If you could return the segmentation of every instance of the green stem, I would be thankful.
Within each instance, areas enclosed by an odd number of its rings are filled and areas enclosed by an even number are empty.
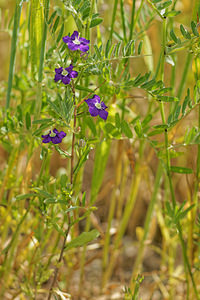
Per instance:
[[[193,56],[193,54],[189,53],[188,53],[184,69],[181,80],[178,90],[177,95],[178,98],[180,99],[184,90],[184,86],[185,86],[186,79],[189,69]],[[175,108],[176,110],[176,108],[178,104],[179,103],[176,103]]]
[[[198,293],[191,269],[191,268],[187,255],[186,247],[184,242],[181,225],[179,221],[177,224],[177,228],[179,239],[181,243],[182,250],[184,262],[186,276],[187,286],[188,291],[189,289],[189,283],[187,277],[187,268],[191,279],[194,291],[197,298],[198,299],[200,299]],[[170,167],[170,155],[169,151],[168,134],[167,130],[165,130],[165,146],[166,154],[167,172],[167,176],[169,181],[169,185],[171,196],[172,204],[175,212],[176,206],[176,202],[175,195],[173,187],[171,174]],[[163,20],[163,52],[161,60],[161,77],[163,81],[164,79],[164,73],[165,57],[164,50],[165,52],[166,42],[166,20]],[[166,123],[163,103],[161,103],[160,106],[160,110],[163,123],[164,124]]]
[[[117,9],[118,0],[115,0],[113,10],[113,12],[111,24],[110,37],[109,38],[112,43],[112,39],[114,28],[115,19],[116,15]]]
[[[48,157],[48,151],[50,150],[47,150],[47,152],[45,152],[44,156],[40,170],[40,171],[37,181],[36,186],[39,187],[42,176],[47,163]]]
[[[122,23],[123,34],[125,43],[127,42],[126,31],[125,17],[124,12],[124,1],[122,0],[120,0],[120,8]]]
[[[6,109],[8,109],[10,105],[10,99],[12,86],[13,80],[14,71],[16,54],[17,45],[18,39],[19,23],[21,14],[22,6],[22,1],[20,1],[18,0],[16,4],[14,16],[14,23],[12,35],[11,48],[10,62],[9,69],[8,84],[6,100]]]
[[[134,27],[134,26],[136,23],[135,21],[134,23],[135,11],[135,6],[136,0],[133,0],[132,3],[131,19],[130,29],[129,42],[132,38]],[[143,2],[145,0],[141,1]]]
[[[45,0],[44,17],[43,33],[42,37],[41,46],[40,57],[40,61],[38,75],[38,81],[41,82],[42,82],[43,74],[43,67],[44,63],[45,49],[47,34],[47,29],[48,29],[46,20],[48,20],[49,6],[49,4],[50,0]]]

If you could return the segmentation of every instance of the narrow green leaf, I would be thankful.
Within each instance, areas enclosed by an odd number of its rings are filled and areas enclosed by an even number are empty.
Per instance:
[[[26,121],[26,126],[27,130],[29,130],[31,126],[31,117],[29,112],[27,112],[26,115],[25,119]]]
[[[63,35],[64,29],[64,24],[62,24],[61,28],[58,34],[58,36],[56,42],[59,43]]]
[[[159,96],[157,97],[159,101],[164,102],[175,102],[180,100],[176,97],[168,96]]]
[[[122,43],[123,42],[121,42],[117,43],[117,45],[115,46],[114,53],[114,57],[118,57],[119,55],[120,50]]]
[[[143,41],[140,41],[139,45],[138,46],[138,55],[140,55],[142,50]]]
[[[133,136],[133,134],[128,123],[124,120],[123,120],[121,124],[121,129],[124,134],[129,138],[132,138]]]
[[[31,123],[34,124],[43,124],[48,123],[52,121],[52,119],[50,119],[44,118],[46,119],[35,120]]]
[[[74,239],[66,245],[65,250],[68,250],[74,248],[80,247],[85,245],[97,238],[99,236],[99,232],[95,229],[93,230],[88,232],[84,232],[80,234],[77,238]]]
[[[92,19],[90,24],[90,28],[92,28],[102,23],[103,21],[103,19],[101,18],[94,18],[96,19]]]
[[[94,48],[98,58],[101,60],[102,58],[101,54],[98,47],[96,46],[98,45],[94,45]]]
[[[58,12],[54,11],[48,21],[48,24],[50,24],[54,21],[53,20],[57,13]]]
[[[188,103],[190,99],[190,91],[188,88],[187,93],[187,94],[183,102],[182,107],[182,115],[185,115],[186,110]]]
[[[85,91],[93,93],[92,92],[94,91],[86,87],[80,85],[76,85],[76,89]]]
[[[16,3],[15,11],[14,16],[14,24],[12,33],[11,50],[10,59],[9,70],[8,83],[6,99],[6,109],[8,109],[10,105],[10,98],[13,80],[13,79],[15,64],[16,51],[17,47],[18,39],[19,23],[21,14],[22,6],[23,1],[22,3],[20,0],[17,0]]]
[[[193,170],[190,168],[181,167],[175,166],[171,166],[170,170],[173,172],[184,174],[189,174],[193,173]]]
[[[36,187],[33,189],[36,190],[41,196],[49,198],[52,198],[52,194],[51,194],[44,190]]]
[[[106,44],[105,51],[105,57],[108,58],[108,56],[110,49],[111,45],[111,41],[109,39]]]
[[[150,132],[148,134],[149,137],[152,136],[163,133],[164,132],[164,128],[159,128],[161,129],[157,129]]]
[[[30,26],[30,41],[31,47],[30,45],[31,61],[31,66],[32,76],[35,77],[35,72],[39,70],[40,62],[41,47],[43,34],[42,35],[44,26],[43,25],[44,21],[43,6],[40,0],[31,0],[31,5]],[[42,3],[43,4],[43,0]]]
[[[84,192],[82,196],[82,206],[85,207],[86,199],[86,192]]]
[[[189,32],[188,33],[188,29],[187,31],[181,23],[180,28],[180,30],[184,38],[185,37],[187,39],[191,39],[191,36]]]
[[[142,126],[143,127],[144,127],[151,121],[153,116],[150,114],[148,114],[144,119],[141,124]]]
[[[57,16],[56,20],[55,20],[52,30],[52,32],[53,34],[56,30],[58,26],[60,20],[60,16]]]
[[[181,105],[178,105],[174,113],[174,121],[178,120],[179,115],[181,110]]]
[[[91,148],[87,146],[86,146],[83,153],[82,154],[74,170],[74,175],[76,175],[81,168],[82,166],[88,158],[88,155],[91,150]]]
[[[112,123],[106,122],[104,126],[105,129],[107,133],[112,135],[112,132],[116,130],[116,128]]]
[[[143,136],[143,132],[142,127],[139,119],[138,121],[137,119],[136,124],[134,127],[136,133],[139,138],[141,138]]]
[[[116,113],[115,116],[115,125],[117,128],[121,128],[121,124],[120,117],[119,113]]]
[[[163,14],[165,15],[162,16],[167,17],[174,17],[181,13],[181,11],[177,11],[174,10],[170,11],[169,11]]]
[[[34,193],[29,193],[25,194],[19,195],[16,196],[16,200],[22,200],[27,199],[31,197],[34,197],[38,194]]]
[[[170,32],[170,36],[175,43],[178,43],[178,39],[175,34],[173,28]]]
[[[192,31],[195,36],[199,37],[199,34],[197,29],[197,25],[193,20],[191,23],[191,27]]]
[[[150,89],[154,86],[155,82],[155,79],[153,79],[149,81],[144,83],[144,84],[141,85],[141,88],[148,90],[152,90]]]

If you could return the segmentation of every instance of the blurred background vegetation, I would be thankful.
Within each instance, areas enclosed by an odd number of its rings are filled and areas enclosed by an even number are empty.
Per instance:
[[[65,263],[70,271],[64,271],[66,278],[60,283],[60,287],[68,291],[72,295],[72,299],[121,299],[125,297],[122,291],[124,286],[129,286],[140,243],[144,234],[144,224],[148,208],[152,198],[158,164],[158,155],[149,144],[145,145],[143,158],[140,159],[141,144],[139,140],[124,139],[112,141],[103,181],[95,205],[98,209],[91,213],[92,226],[100,231],[101,239],[88,248],[85,265],[84,282],[81,273],[80,259],[81,255],[74,253],[69,257],[65,256]],[[157,196],[160,201],[156,204],[145,243],[142,267],[139,268],[144,279],[140,284],[140,296],[142,300],[172,299],[181,300],[186,299],[186,280],[183,274],[184,265],[182,260],[180,246],[177,246],[177,235],[170,233],[165,221],[164,202],[170,198],[167,183],[163,180]],[[154,13],[152,21],[146,29],[146,20],[145,15],[150,7],[147,0],[143,8],[143,14],[136,25],[136,32],[141,31],[140,39],[136,40],[137,47],[141,38],[143,41],[142,56],[129,60],[129,71],[132,77],[136,77],[139,73],[144,74],[149,71],[156,72],[162,47],[162,20]],[[32,100],[36,91],[35,82],[26,77],[27,66],[26,53],[28,47],[27,32],[23,29],[28,21],[28,9],[29,1],[23,4],[20,22],[22,26],[19,36],[17,51],[15,73],[11,105],[14,111],[18,103],[26,101],[26,95]],[[5,107],[7,83],[9,68],[11,40],[14,18],[15,1],[0,1],[1,15],[0,46],[0,88],[1,106]],[[196,170],[197,146],[184,144],[184,136],[188,130],[197,125],[198,111],[194,110],[174,127],[169,133],[170,143],[175,145],[171,161],[173,165],[184,166]],[[41,225],[30,221],[26,224],[30,230],[22,234],[15,254],[18,258],[14,262],[11,273],[16,271],[19,283],[11,285],[18,280],[8,277],[11,289],[6,291],[0,299],[34,299],[31,289],[18,270],[36,241],[32,239],[33,231],[30,229]],[[144,90],[134,89],[124,94],[110,93],[110,103],[114,112],[116,112],[116,102],[125,101],[128,114],[127,121],[129,122],[138,116],[143,120],[148,113],[147,95]],[[95,5],[95,9],[103,20],[98,29],[91,29],[91,52],[94,53],[93,46],[101,40],[104,45],[110,36],[112,14],[114,1],[98,0]],[[180,85],[182,76],[188,57],[188,49],[184,47],[174,55],[176,69],[169,63],[165,63],[165,86],[173,86],[173,93],[177,95]],[[112,252],[114,248],[114,239],[130,194],[133,181],[138,179],[136,166],[139,161],[140,176],[134,208],[116,253]],[[198,1],[177,0],[175,9],[182,12],[173,19],[171,26],[180,37],[180,23],[191,32],[190,24],[192,20],[198,21],[195,7]],[[173,182],[177,203],[181,204],[187,199],[190,205],[196,179],[195,174],[177,174],[173,173]],[[131,14],[133,1],[129,0],[118,1],[112,40],[116,44],[123,36],[121,3],[123,3],[125,18],[125,28],[131,21]],[[23,178],[24,163],[24,155],[23,150],[18,158],[18,166],[19,182],[35,180],[40,170],[39,151],[37,148],[26,171],[27,178]],[[86,200],[90,199],[91,186],[96,148],[91,151],[83,171],[83,177],[79,183],[80,190],[86,193]],[[64,20],[66,34],[76,29],[76,25],[69,11],[65,10],[62,1],[50,1],[50,15],[55,10]],[[103,252],[106,229],[108,225],[109,216],[112,212],[112,204],[114,210],[111,224],[109,249],[110,257],[115,254],[115,264],[109,276],[109,265]],[[59,175],[68,167],[68,162],[54,151],[51,159],[49,172],[52,177]],[[189,87],[193,98],[193,89],[196,80],[194,74],[197,70],[191,58],[180,98],[184,99]],[[6,167],[9,155],[6,147],[0,146],[0,170],[2,175]],[[43,299],[51,271],[49,270],[42,280],[39,293],[35,299]],[[1,210],[4,221],[8,224],[14,222],[11,228],[16,226],[16,220],[12,221],[12,215],[2,205]],[[151,127],[162,122],[159,111],[155,110],[154,117],[150,123]],[[197,250],[194,245],[192,252],[188,252],[192,265],[198,262],[198,256],[193,257]],[[183,233],[186,227],[188,243],[189,238],[188,223],[189,215],[183,223]],[[49,61],[44,67],[44,74],[50,75],[51,70]],[[52,36],[48,33],[47,42],[47,50],[52,43]],[[9,178],[11,187],[15,195],[15,186],[13,182],[16,178]],[[26,185],[20,185],[19,194],[26,192]],[[113,75],[117,67],[118,61],[112,61]],[[32,85],[32,90],[27,93],[26,88],[27,81]],[[84,231],[85,225],[85,219],[79,226],[80,232]],[[190,283],[191,293],[188,299],[196,299]],[[164,138],[161,134],[155,139],[162,143]],[[136,0],[136,12],[139,8],[142,1]],[[169,47],[173,41],[169,38],[167,42]],[[47,242],[44,247],[51,248]],[[137,277],[136,286],[141,278]],[[127,299],[131,299],[127,290]],[[165,110],[169,113],[170,107]],[[1,264],[4,259],[0,257]],[[5,227],[5,222],[0,225]],[[21,283],[23,288],[18,288]],[[111,81],[116,79],[114,75]],[[80,276],[83,283],[80,284]],[[200,282],[197,278],[198,287]],[[116,205],[113,204],[113,197]],[[127,38],[129,33],[127,29]]]

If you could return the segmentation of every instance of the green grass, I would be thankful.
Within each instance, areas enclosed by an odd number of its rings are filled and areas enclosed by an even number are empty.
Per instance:
[[[197,13],[200,9],[199,1],[195,1],[188,12],[184,1],[180,12],[178,1],[117,1],[82,1],[45,1],[17,2],[13,15],[8,19],[2,7],[1,30],[2,34],[11,34],[9,41],[10,59],[2,62],[8,72],[0,71],[3,79],[0,87],[2,110],[0,124],[1,150],[0,171],[0,298],[59,299],[94,297],[108,294],[110,285],[117,281],[120,287],[121,299],[143,299],[147,293],[150,300],[157,292],[162,299],[200,299],[199,260],[200,249],[199,236],[200,131],[199,38]],[[90,50],[87,54],[69,50],[61,37],[72,34],[76,29],[81,36],[90,39]],[[105,121],[98,116],[92,117],[84,100],[97,94],[108,107],[108,117]],[[55,68],[68,67],[71,62],[78,74],[68,85],[54,81]],[[60,144],[42,143],[42,136],[55,128],[67,134]],[[101,269],[91,283],[90,275],[95,271],[92,263],[100,261]],[[128,239],[134,249],[135,256],[127,257]],[[149,261],[155,262],[155,267],[147,263],[148,252],[152,253]],[[89,291],[92,286],[96,288],[95,296]],[[118,290],[113,287],[113,294]]]

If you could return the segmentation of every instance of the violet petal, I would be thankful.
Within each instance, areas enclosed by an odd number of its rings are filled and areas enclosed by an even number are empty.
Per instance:
[[[88,45],[80,44],[79,47],[82,52],[87,52],[89,50],[89,46]]]
[[[70,66],[64,69],[66,70],[66,71],[70,73],[73,69],[74,68],[72,64],[70,64]]]
[[[62,131],[58,133],[57,136],[62,139],[66,136],[66,133]]]
[[[42,143],[49,143],[51,141],[51,137],[49,135],[47,136],[43,139]],[[42,135],[42,137],[43,137],[43,136]]]
[[[95,107],[96,100],[92,99],[88,98],[90,99],[84,100],[88,105],[89,107],[92,106],[90,107]]]
[[[100,110],[99,112],[99,116],[103,119],[106,120],[108,116],[108,112],[104,110]]]
[[[104,109],[108,108],[102,100],[101,105],[102,109],[106,110]]]
[[[71,38],[69,36],[65,36],[64,38],[63,36],[63,42],[67,43],[71,41]]]
[[[55,137],[51,137],[51,140],[53,144],[57,144],[62,142],[62,138],[60,138],[60,137],[56,135]]]
[[[69,42],[68,44],[68,48],[73,51],[75,51],[79,49],[80,45],[77,45],[72,42]]]
[[[57,82],[58,82],[60,79],[61,81],[63,76],[60,74],[55,74],[54,81]]]
[[[78,72],[77,71],[74,71],[70,72],[69,76],[72,78],[76,78],[78,76]]]
[[[96,104],[97,102],[100,103],[100,97],[99,96],[95,94],[92,99],[96,100],[95,101]]]
[[[100,110],[99,110],[95,107],[91,107],[90,105],[89,109],[89,113],[92,114],[90,115],[94,117],[98,115]]]
[[[74,31],[72,35],[71,34],[71,39],[74,40],[76,39],[74,38],[78,38],[79,34],[78,35],[78,31]]]
[[[71,79],[69,76],[70,75],[67,75],[63,77],[62,80],[62,81],[65,85],[70,83]]]
[[[63,68],[61,67],[59,68],[55,68],[55,72],[58,74],[61,74],[63,70]]]
[[[91,41],[84,38],[80,37],[79,40],[81,43],[85,44],[89,44],[90,42]]]

